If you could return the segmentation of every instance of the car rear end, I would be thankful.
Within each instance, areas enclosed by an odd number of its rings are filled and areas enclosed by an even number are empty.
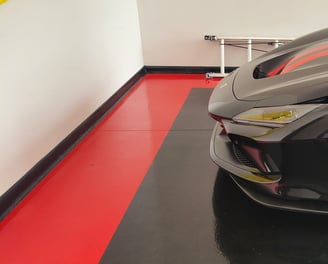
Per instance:
[[[209,104],[209,113],[217,122],[212,135],[210,153],[214,162],[229,173],[234,180],[250,197],[259,202],[269,206],[294,210],[317,212],[323,213],[328,212],[328,180],[326,180],[328,172],[328,112],[327,97],[292,104],[273,106],[263,104],[263,100],[241,100],[236,97],[233,87],[239,71],[237,70],[221,81],[211,96]]]

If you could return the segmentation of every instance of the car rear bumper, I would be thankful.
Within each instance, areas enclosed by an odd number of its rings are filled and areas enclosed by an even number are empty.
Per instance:
[[[262,204],[272,207],[276,207],[289,210],[320,213],[328,212],[328,182],[326,178],[328,171],[328,143],[327,139],[322,139],[313,141],[309,140],[300,140],[301,130],[296,133],[295,129],[292,137],[288,135],[288,129],[273,130],[272,128],[246,126],[247,128],[243,130],[244,125],[235,124],[232,120],[223,120],[217,123],[213,131],[210,149],[211,157],[218,166],[229,172],[236,183],[246,194],[254,200]],[[259,165],[261,162],[254,159],[243,150],[244,145],[258,150],[259,156],[262,156],[262,163],[266,167]],[[265,135],[257,138],[256,134]]]
[[[263,186],[255,185],[257,184],[252,184],[240,178],[230,174],[231,177],[234,181],[245,194],[250,198],[256,202],[262,205],[273,208],[292,211],[297,212],[311,213],[324,214],[328,214],[328,203],[324,201],[313,200],[303,199],[284,199],[271,195],[266,194],[263,190]]]
[[[266,175],[261,173],[255,166],[252,166],[252,162],[247,159],[247,157],[242,157],[243,155],[236,147],[227,135],[222,135],[223,128],[220,127],[219,123],[217,123],[213,131],[212,136],[210,147],[210,151],[211,157],[215,163],[224,169],[237,176],[251,182],[258,183],[276,183],[281,179],[281,175],[279,174]]]

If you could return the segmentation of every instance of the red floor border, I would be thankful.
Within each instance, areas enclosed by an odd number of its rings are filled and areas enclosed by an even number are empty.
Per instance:
[[[19,204],[0,224],[0,254],[2,263],[97,263],[115,231],[176,117],[189,92],[192,87],[213,87],[217,81],[213,80],[206,80],[203,75],[166,75],[149,74],[131,90],[129,94],[50,172]]]

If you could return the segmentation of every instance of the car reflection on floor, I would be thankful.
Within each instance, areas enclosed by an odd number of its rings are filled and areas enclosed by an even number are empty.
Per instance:
[[[243,264],[248,263],[256,264],[261,263],[328,263],[328,216],[296,213],[267,208],[257,204],[248,198],[233,182],[230,178],[223,170],[219,170],[217,176],[214,187],[213,196],[213,208],[215,216],[215,238],[220,251],[229,259],[232,264],[241,263]]]

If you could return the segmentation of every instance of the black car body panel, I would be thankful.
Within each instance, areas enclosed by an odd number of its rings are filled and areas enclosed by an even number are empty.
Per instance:
[[[215,163],[230,173],[237,184],[252,198],[263,204],[270,206],[291,210],[324,213],[328,213],[328,28],[300,38],[270,52],[244,65],[222,80],[214,90],[209,101],[209,114],[218,121],[214,129],[211,142],[211,156]]]

